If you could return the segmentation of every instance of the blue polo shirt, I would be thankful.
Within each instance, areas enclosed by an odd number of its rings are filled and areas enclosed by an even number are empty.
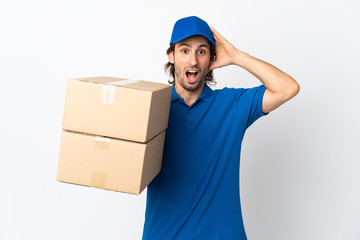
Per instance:
[[[243,137],[247,128],[262,115],[262,101],[265,90],[264,86],[247,89],[226,88],[219,90],[213,90],[205,84],[203,91],[197,100],[189,107],[177,93],[173,85],[168,128],[166,134],[162,170],[147,188],[147,201],[143,234],[143,240],[238,240],[247,239],[243,223],[240,201],[239,180],[240,151]]]

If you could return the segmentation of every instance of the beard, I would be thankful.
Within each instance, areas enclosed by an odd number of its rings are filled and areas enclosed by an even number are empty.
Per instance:
[[[175,78],[182,88],[188,91],[193,92],[204,86],[205,82],[205,78],[207,74],[207,71],[206,73],[199,70],[198,75],[199,73],[197,81],[193,83],[189,83],[187,80],[187,76],[185,70],[181,69],[175,64]]]

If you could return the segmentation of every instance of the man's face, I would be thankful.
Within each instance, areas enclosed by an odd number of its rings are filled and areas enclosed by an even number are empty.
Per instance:
[[[178,84],[185,90],[193,92],[204,86],[205,78],[206,74],[209,72],[210,58],[210,45],[208,41],[204,37],[200,36],[194,36],[185,39],[175,44],[174,52],[171,52],[168,56],[170,63],[173,63],[175,68],[175,84]]]

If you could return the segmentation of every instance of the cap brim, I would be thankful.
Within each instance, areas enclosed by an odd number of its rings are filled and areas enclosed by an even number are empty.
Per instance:
[[[187,38],[194,36],[202,36],[206,38],[213,46],[216,46],[216,44],[214,40],[210,37],[205,34],[201,33],[193,33],[186,35],[181,37],[181,38],[176,39],[172,39],[172,43],[171,41],[170,46],[171,44],[179,42]]]

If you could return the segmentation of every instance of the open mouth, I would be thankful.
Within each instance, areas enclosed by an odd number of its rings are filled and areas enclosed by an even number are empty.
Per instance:
[[[198,77],[198,71],[196,70],[188,70],[187,72],[186,70],[186,75],[189,82],[189,83],[193,83],[196,82],[196,81]]]

